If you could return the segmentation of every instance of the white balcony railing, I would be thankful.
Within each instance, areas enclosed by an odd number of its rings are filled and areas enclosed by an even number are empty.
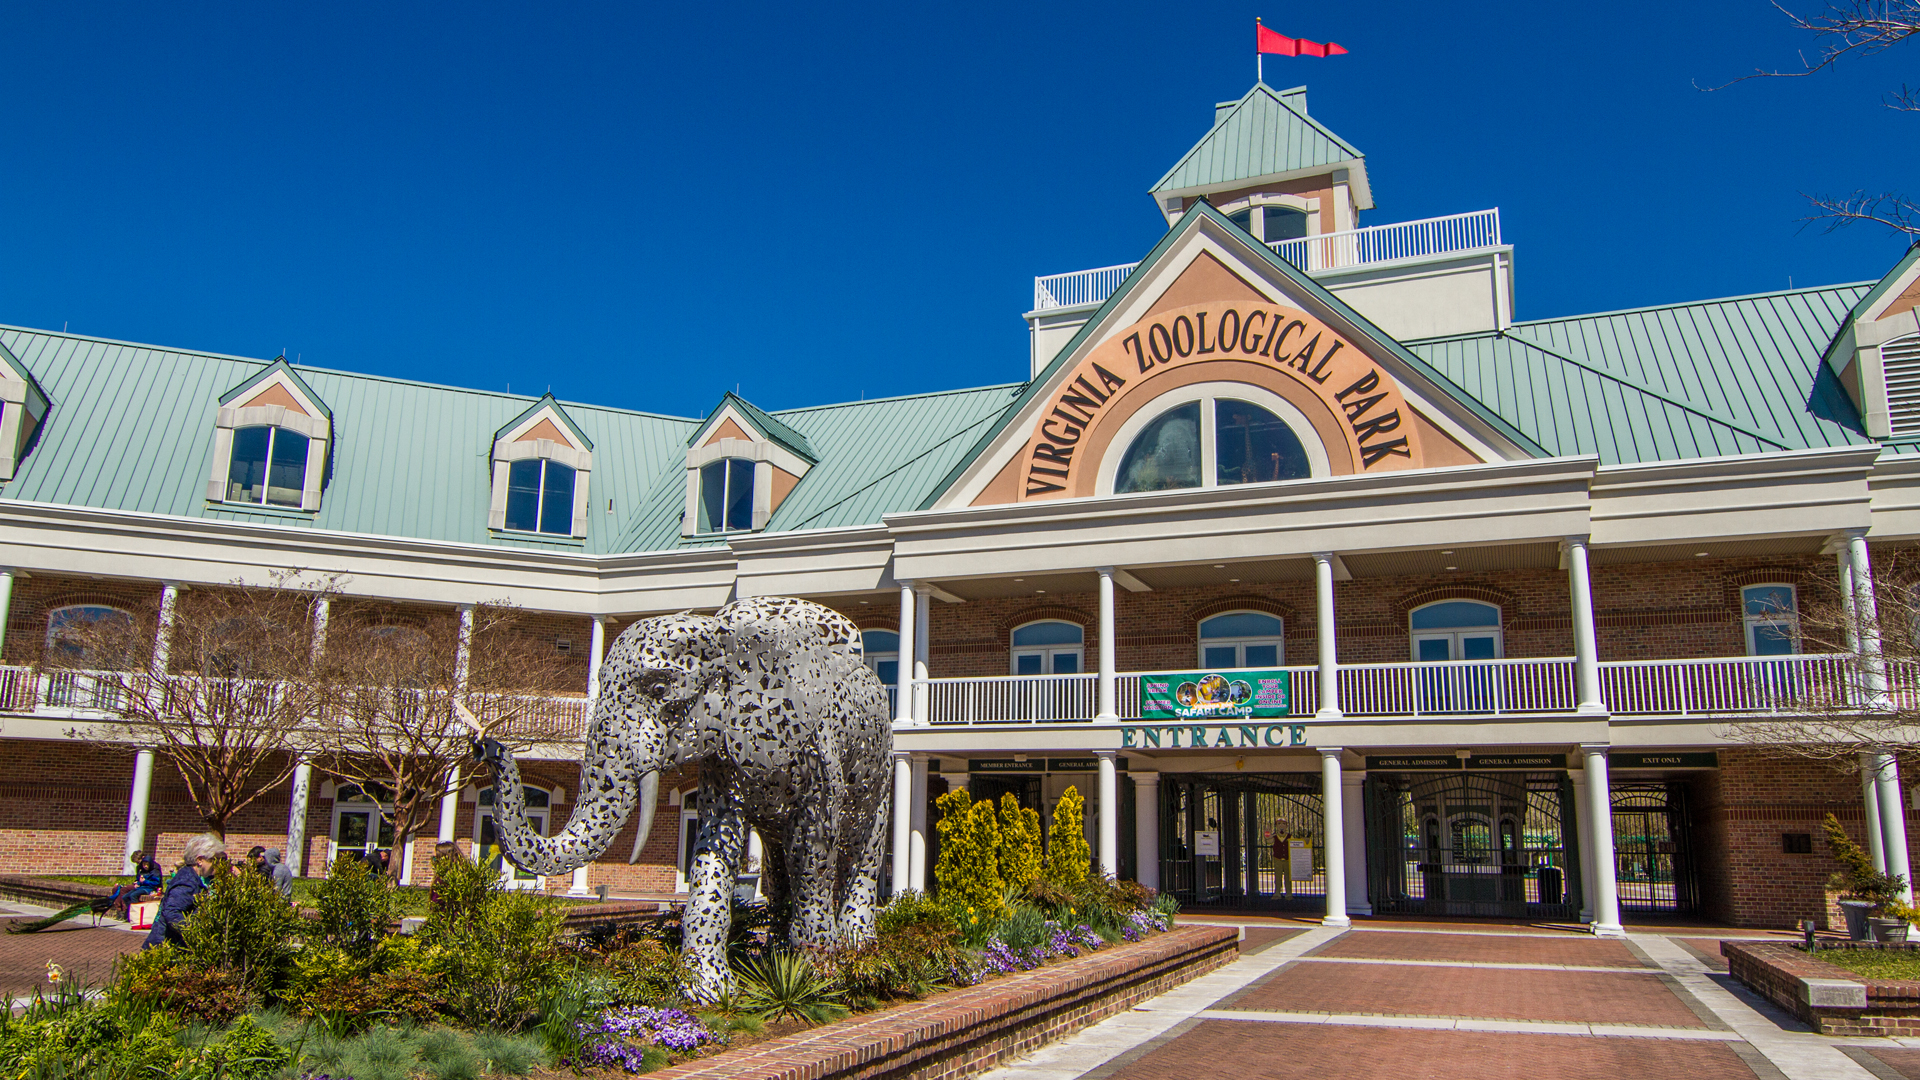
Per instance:
[[[1277,254],[1308,273],[1321,273],[1398,260],[1460,254],[1501,245],[1499,210],[1495,209],[1361,228],[1268,244]],[[1138,264],[1126,264],[1034,278],[1034,310],[1041,311],[1103,302]]]
[[[1726,717],[1790,713],[1823,703],[1853,701],[1861,696],[1851,658],[1844,655],[1607,662],[1598,665],[1603,699],[1614,716]],[[1575,713],[1579,701],[1574,659],[1556,658],[1339,665],[1337,676],[1344,716],[1419,719],[1446,717],[1503,718]],[[1087,674],[927,679],[931,724],[1073,723],[1092,720],[1097,712],[1097,675]],[[1319,708],[1317,668],[1289,667],[1292,716],[1311,719]],[[1116,674],[1116,715],[1123,720],[1140,720],[1140,674]],[[1889,667],[1895,702],[1920,697],[1920,668]]]

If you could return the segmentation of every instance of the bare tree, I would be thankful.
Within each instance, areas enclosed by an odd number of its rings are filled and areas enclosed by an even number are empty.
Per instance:
[[[1848,660],[1823,671],[1796,668],[1773,673],[1762,667],[1760,677],[1775,679],[1783,711],[1781,716],[1738,721],[1727,727],[1730,738],[1786,755],[1822,761],[1848,773],[1858,769],[1861,753],[1893,755],[1904,768],[1916,758],[1920,737],[1920,553],[1896,551],[1879,556],[1872,598],[1846,596],[1837,580],[1802,583],[1797,612],[1781,612],[1781,617],[1795,622],[1802,653],[1854,654],[1867,636],[1877,638],[1881,660],[1869,665]]]
[[[169,612],[157,602],[127,612],[101,608],[50,628],[50,644],[38,663],[51,700],[104,713],[100,721],[68,730],[68,734],[114,752],[149,750],[176,770],[207,830],[223,835],[234,815],[286,782],[294,768],[300,729],[315,705],[311,641],[317,606],[332,594],[330,580],[306,580],[296,573],[278,576],[270,587],[234,585],[183,592]],[[167,649],[156,650],[164,626]]]
[[[373,607],[345,607],[331,620],[319,661],[319,696],[310,737],[319,768],[374,795],[391,830],[394,848],[402,852],[451,790],[459,766],[470,757],[473,733],[456,715],[456,701],[471,711],[489,736],[519,748],[580,739],[583,701],[558,698],[563,691],[580,689],[575,665],[552,646],[518,630],[522,613],[508,604],[474,606],[470,629],[451,611],[396,618]]]
[[[1755,78],[1794,78],[1811,76],[1849,57],[1864,57],[1883,52],[1920,32],[1920,0],[1842,0],[1811,16],[1801,16],[1776,2],[1774,6],[1785,14],[1795,28],[1813,35],[1818,49],[1811,59],[1802,51],[1798,70],[1759,70],[1720,86],[1700,88],[1710,91]],[[1842,197],[1802,194],[1817,211],[1804,220],[1827,222],[1827,232],[1860,221],[1878,223],[1899,234],[1920,237],[1920,202],[1890,191],[1872,195],[1863,189]],[[1920,91],[1904,83],[1899,91],[1886,93],[1882,104],[1898,111],[1920,111]]]

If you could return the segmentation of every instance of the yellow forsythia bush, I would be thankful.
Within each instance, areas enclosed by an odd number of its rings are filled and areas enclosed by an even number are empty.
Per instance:
[[[1043,857],[1039,814],[1035,810],[1022,806],[1014,793],[1004,793],[1000,805],[1000,824],[1001,842],[999,858],[1001,876],[1006,887],[1018,894],[1023,894],[1041,876]]]
[[[1055,806],[1046,859],[1046,878],[1063,889],[1076,890],[1084,886],[1088,878],[1092,852],[1085,836],[1085,811],[1084,800],[1075,787],[1069,785]]]
[[[986,921],[996,916],[1003,902],[1004,885],[999,865],[1000,831],[993,805],[990,801],[974,803],[966,789],[957,789],[935,800],[940,816],[937,827],[941,843],[935,874],[941,898],[954,913],[965,934],[972,918]]]

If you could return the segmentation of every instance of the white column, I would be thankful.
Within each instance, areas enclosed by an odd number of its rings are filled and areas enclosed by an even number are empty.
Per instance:
[[[1574,536],[1566,539],[1566,551],[1570,584],[1579,713],[1589,715],[1606,715],[1608,711],[1600,685],[1588,550],[1588,537]]]
[[[310,656],[317,661],[323,651],[327,636],[330,619],[330,600],[323,598],[314,603],[312,633]]]
[[[310,761],[304,754],[299,757],[292,776],[285,862],[296,876],[305,876],[306,826],[310,803],[312,766]]]
[[[1138,884],[1153,889],[1159,889],[1160,854],[1159,777],[1157,772],[1135,772],[1130,775],[1135,786],[1136,806],[1136,879]]]
[[[1590,810],[1594,871],[1592,933],[1604,937],[1625,937],[1620,921],[1616,874],[1616,861],[1614,848],[1606,745],[1584,745],[1580,748],[1585,756],[1588,803]]]
[[[1838,580],[1846,623],[1845,636],[1848,650],[1857,654],[1860,646],[1857,629],[1851,545],[1844,543],[1838,547],[1836,554]]]
[[[1318,719],[1336,720],[1341,718],[1338,683],[1334,595],[1333,552],[1314,553],[1315,567],[1317,610],[1319,707],[1316,715]]]
[[[912,582],[900,582],[900,607],[896,699],[896,724],[912,724],[914,656],[915,658],[916,596]],[[896,871],[896,891],[900,875]],[[903,842],[897,850],[905,851]]]
[[[1116,662],[1114,568],[1100,567],[1095,569],[1098,575],[1099,620],[1097,631],[1098,644],[1097,719],[1108,720],[1117,718],[1117,702],[1115,672]]]
[[[11,594],[15,575],[14,568],[0,568],[0,655],[4,655],[4,647],[9,618]]]
[[[599,691],[599,677],[605,644],[605,623],[600,617],[594,617],[591,621],[588,663],[588,675],[586,693],[590,702],[597,699]]]
[[[1372,915],[1368,885],[1364,817],[1364,770],[1342,773],[1344,827],[1342,838],[1345,843],[1345,868],[1346,910],[1349,915]]]
[[[1899,781],[1897,760],[1891,755],[1881,754],[1876,759],[1876,790],[1887,874],[1901,876],[1906,879],[1900,892],[1903,902],[1911,903],[1913,898],[1909,852],[1905,824],[1906,818],[1902,787]]]
[[[440,809],[437,840],[450,842],[456,839],[458,826],[457,822],[461,791],[463,786],[463,777],[459,766],[455,765],[448,780],[449,788],[440,801]]]
[[[1883,873],[1887,871],[1885,835],[1881,827],[1877,781],[1877,756],[1870,752],[1863,752],[1859,755],[1863,806],[1863,820],[1865,836],[1865,845],[1871,856],[1875,869]]]
[[[123,853],[122,870],[131,864],[127,862],[135,851],[144,849],[151,786],[155,757],[153,751],[146,749],[137,750],[131,787],[126,834]]]
[[[588,861],[572,871],[567,896],[575,898],[591,897],[595,895],[590,880],[592,860]],[[584,796],[576,786],[576,803]],[[599,625],[596,619],[595,626],[597,630]],[[593,697],[590,691],[589,701]],[[458,789],[454,791],[456,799]]]
[[[1578,845],[1581,907],[1578,918],[1585,923],[1591,923],[1595,882],[1591,820],[1591,807],[1588,801],[1585,774],[1581,771],[1570,771],[1570,779],[1574,794],[1574,808]]]
[[[910,755],[906,753],[894,753],[894,767],[892,808],[892,858],[891,891],[896,896],[909,889],[910,808],[912,779]],[[910,597],[912,591],[908,589],[903,592]]]
[[[1884,709],[1890,706],[1887,694],[1888,686],[1882,651],[1874,584],[1867,541],[1864,531],[1853,531],[1848,534],[1854,619],[1858,635],[1858,652],[1863,684],[1871,707]],[[1889,830],[1896,824],[1886,819],[1886,806],[1882,803],[1882,827]],[[1894,869],[1904,872],[1897,863]]]
[[[177,582],[163,582],[161,599],[151,669],[155,675],[164,677],[169,669],[170,652],[178,600],[179,586]]]
[[[1106,876],[1117,877],[1119,868],[1119,816],[1116,753],[1112,751],[1097,751],[1099,814],[1098,828],[1099,848],[1099,868]]]
[[[458,620],[458,633],[456,646],[455,671],[455,682],[457,690],[464,691],[467,682],[470,666],[471,637],[474,623],[474,609],[472,604],[461,604],[457,606]]]
[[[1346,887],[1346,850],[1344,838],[1345,818],[1341,769],[1342,748],[1321,748],[1323,789],[1323,851],[1326,911],[1322,924],[1332,926],[1348,926],[1351,922],[1347,912]]]
[[[908,859],[908,887],[923,894],[926,890],[928,845],[927,840],[928,772],[929,764],[926,755],[914,754],[911,760]]]
[[[921,583],[915,587],[915,626],[912,642],[913,677],[915,681],[912,714],[916,722],[922,724],[930,723],[930,687],[925,682],[930,676],[929,662],[930,648],[930,586]]]
[[[409,886],[413,884],[414,858],[417,837],[409,838],[400,856],[401,866],[400,885]]]

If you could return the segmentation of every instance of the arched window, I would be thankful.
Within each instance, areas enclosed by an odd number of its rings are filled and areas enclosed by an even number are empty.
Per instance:
[[[726,458],[704,464],[699,470],[698,531],[704,533],[752,529],[753,522],[755,461],[739,458]]]
[[[1494,605],[1470,600],[1450,600],[1422,605],[1410,614],[1412,658],[1418,661],[1475,660],[1499,659],[1503,654],[1500,608]]]
[[[538,889],[540,876],[519,869],[506,860],[495,827],[494,814],[495,790],[489,786],[478,791],[474,838],[479,859],[499,872],[509,888]],[[548,830],[548,820],[552,797],[550,791],[530,785],[522,785],[526,820],[535,834],[545,836]]]
[[[1238,611],[1212,616],[1199,624],[1199,664],[1209,669],[1240,668],[1273,668],[1284,664],[1283,620],[1275,615],[1252,611]]]
[[[129,658],[116,654],[132,642],[122,640],[133,627],[133,617],[126,611],[106,605],[80,604],[55,608],[49,614],[45,648],[68,665],[101,668],[118,668]]]
[[[308,436],[288,429],[272,426],[250,426],[233,430],[225,501],[298,508],[303,505],[310,444]]]
[[[1067,621],[1050,620],[1027,623],[1012,632],[1011,673],[1017,675],[1076,674],[1082,671],[1084,631],[1081,626]]]
[[[558,535],[573,535],[574,527],[576,469],[558,461],[542,458],[528,458],[510,462],[503,528],[512,531],[535,532]]]
[[[1124,450],[1108,482],[1116,494],[1291,480],[1326,474],[1331,470],[1317,438],[1305,443],[1296,432],[1307,421],[1289,402],[1253,386],[1221,383],[1180,388],[1163,395],[1164,411],[1123,424]]]
[[[862,631],[862,650],[865,664],[874,671],[882,683],[890,687],[897,687],[899,664],[899,635],[893,631],[877,629]]]
[[[1798,652],[1798,632],[1795,585],[1781,583],[1766,583],[1744,587],[1742,591],[1743,613],[1747,651],[1750,656],[1792,655]]]
[[[1286,240],[1302,238],[1308,235],[1308,216],[1306,211],[1295,207],[1280,205],[1264,205],[1257,207],[1250,206],[1227,215],[1230,221],[1256,238],[1270,244]]]

